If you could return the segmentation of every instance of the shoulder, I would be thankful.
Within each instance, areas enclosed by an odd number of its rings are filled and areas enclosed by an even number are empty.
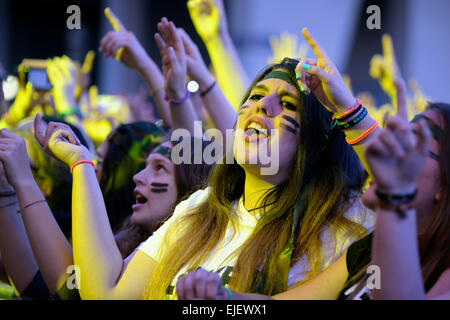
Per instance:
[[[441,275],[437,281],[427,294],[427,299],[445,300],[449,300],[450,298],[450,268],[447,268]]]
[[[375,213],[363,205],[362,201],[360,196],[355,195],[348,210],[345,212],[344,216],[349,220],[359,224],[363,227],[369,232],[373,231],[375,224]]]

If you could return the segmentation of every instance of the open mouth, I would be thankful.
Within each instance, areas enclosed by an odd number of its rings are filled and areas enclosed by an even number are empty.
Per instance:
[[[147,203],[148,199],[138,191],[136,190],[134,190],[133,194],[136,200],[136,204],[131,207],[134,209],[139,207]]]
[[[269,135],[268,130],[265,125],[261,122],[256,120],[250,120],[247,125],[244,131],[244,135],[247,141],[252,140],[256,140],[265,139],[269,138]]]

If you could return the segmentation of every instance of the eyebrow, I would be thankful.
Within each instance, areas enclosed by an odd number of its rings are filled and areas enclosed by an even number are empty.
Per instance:
[[[159,163],[161,162],[167,165],[169,165],[171,162],[162,155],[160,155],[164,158],[157,158],[152,161],[156,161],[154,162]],[[146,166],[150,165],[150,163],[148,159],[146,161]]]

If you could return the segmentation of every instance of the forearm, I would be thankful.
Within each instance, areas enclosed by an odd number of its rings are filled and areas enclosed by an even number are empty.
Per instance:
[[[372,260],[373,264],[379,266],[381,273],[381,289],[373,289],[374,298],[379,300],[396,299],[425,299],[425,294],[421,272],[417,235],[416,214],[414,209],[406,211],[406,218],[401,219],[397,216],[396,212],[378,208],[376,226],[374,235],[373,252]]]
[[[148,57],[143,67],[140,68],[139,72],[142,77],[146,83],[152,93],[152,97],[159,115],[165,124],[172,127],[172,121],[170,112],[169,103],[165,100],[164,81],[163,75],[157,65]]]
[[[217,34],[217,36],[210,38],[205,44],[213,65],[217,80],[224,93],[228,100],[236,111],[239,109],[239,105],[242,98],[248,85],[247,77],[243,78],[242,74],[243,72],[236,54],[235,58],[222,39]]]
[[[184,102],[175,104],[170,102],[170,109],[173,126],[173,129],[187,129],[193,137],[202,138],[202,129],[198,120],[198,118],[194,110],[191,100],[187,98]]]
[[[18,204],[6,207],[4,206],[18,201],[16,197],[9,197],[7,198],[0,198],[0,207],[5,207],[0,209],[0,251],[2,255],[2,260],[6,271],[19,294],[23,292],[32,280],[38,270],[38,266],[34,257],[21,217],[17,212],[19,208]]]
[[[37,202],[45,199],[37,184],[33,180],[16,188],[21,210],[22,217],[27,233],[28,237],[41,273],[51,293],[55,294],[58,290],[65,282],[69,274],[66,273],[68,266],[73,265],[73,261],[72,248],[57,223],[47,203],[45,202]]]
[[[123,262],[120,252],[117,246],[110,226],[101,191],[96,178],[95,172],[93,167],[89,165],[77,165],[73,171],[73,198],[72,202],[73,232],[74,263],[80,268],[80,277],[81,281],[80,294],[83,299],[98,299],[110,297],[121,273]]]
[[[226,129],[232,129],[237,119],[237,114],[233,107],[229,102],[225,96],[220,86],[216,84],[202,99],[204,105],[212,119],[216,128],[220,130],[225,137],[226,135]],[[213,77],[211,75],[207,76],[201,78],[203,79],[198,79],[199,86],[200,88],[200,92],[205,92],[215,81]]]

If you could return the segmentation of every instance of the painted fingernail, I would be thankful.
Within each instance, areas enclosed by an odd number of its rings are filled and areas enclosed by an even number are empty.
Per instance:
[[[305,70],[309,70],[311,66],[308,64],[304,64],[306,63],[302,64],[302,68]]]
[[[300,85],[300,89],[302,93],[305,89],[306,88],[302,85]]]
[[[299,79],[300,78],[300,74],[296,72],[296,79]]]

